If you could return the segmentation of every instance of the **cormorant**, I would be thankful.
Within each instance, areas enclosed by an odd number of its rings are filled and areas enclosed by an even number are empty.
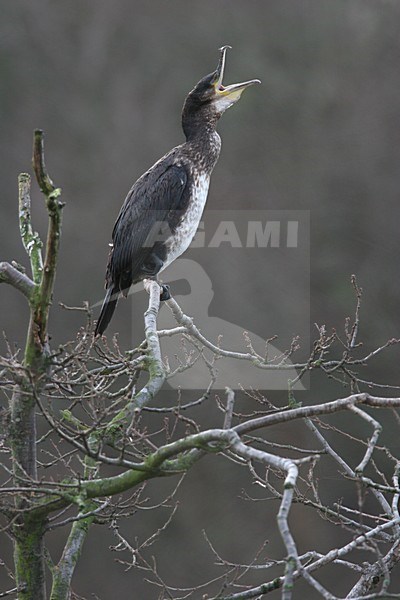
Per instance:
[[[187,97],[182,110],[182,128],[187,140],[166,154],[135,182],[125,200],[113,229],[111,250],[109,256],[106,274],[106,294],[95,330],[95,335],[102,335],[111,320],[120,295],[127,296],[131,285],[148,278],[154,278],[188,248],[197,230],[207,198],[210,176],[219,156],[222,141],[216,130],[217,123],[222,114],[239,99],[245,88],[260,81],[256,79],[227,86],[222,85],[226,52],[230,45],[220,48],[221,55],[216,70],[201,79]],[[168,287],[164,285],[161,299],[169,299]]]

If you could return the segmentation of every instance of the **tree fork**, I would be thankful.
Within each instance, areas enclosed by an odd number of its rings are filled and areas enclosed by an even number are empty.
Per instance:
[[[52,297],[58,257],[63,203],[59,200],[61,189],[55,188],[46,171],[44,159],[43,132],[37,129],[34,133],[33,156],[33,165],[39,187],[44,194],[49,220],[44,262],[41,253],[42,243],[37,233],[33,230],[31,220],[30,175],[24,174],[19,175],[19,215],[21,239],[30,260],[32,280],[26,277],[25,288],[21,290],[21,277],[12,279],[13,271],[7,269],[10,284],[20,291],[29,290],[29,294],[25,292],[30,308],[30,319],[24,356],[25,375],[17,383],[11,402],[10,440],[13,461],[14,483],[16,487],[27,487],[37,479],[36,432],[36,419],[35,414],[36,398],[45,382],[49,371],[48,318]],[[16,497],[15,504],[19,513],[13,527],[14,545],[14,554],[18,600],[46,600],[45,580],[44,541],[45,518],[23,510],[33,499],[33,495],[24,493]]]

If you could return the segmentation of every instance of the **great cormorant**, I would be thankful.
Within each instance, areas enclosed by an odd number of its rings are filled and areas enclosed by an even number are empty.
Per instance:
[[[95,330],[95,335],[102,335],[111,320],[120,295],[127,296],[131,285],[148,278],[154,278],[188,248],[197,230],[207,198],[210,176],[219,156],[222,141],[216,130],[217,123],[222,114],[239,99],[244,89],[260,81],[256,79],[227,86],[222,85],[226,52],[229,46],[223,46],[216,70],[201,79],[187,97],[182,110],[182,128],[187,140],[166,154],[135,182],[125,200],[113,229],[111,249],[106,272],[106,294]],[[161,299],[167,299],[169,290],[165,289]]]

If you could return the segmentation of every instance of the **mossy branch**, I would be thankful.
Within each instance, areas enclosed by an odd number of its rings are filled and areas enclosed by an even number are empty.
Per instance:
[[[30,176],[23,172],[19,177],[19,222],[21,239],[30,259],[33,281],[9,265],[3,266],[1,280],[11,284],[29,298],[30,308],[30,319],[24,356],[24,365],[28,372],[14,392],[10,404],[11,423],[10,428],[10,441],[14,474],[14,486],[20,487],[24,477],[29,476],[33,482],[37,479],[37,465],[36,444],[37,440],[35,407],[37,398],[45,382],[49,369],[49,351],[47,327],[57,264],[61,226],[62,204],[59,199],[60,191],[54,187],[45,169],[43,141],[43,132],[37,129],[34,134],[33,157],[33,164],[39,187],[45,195],[49,221],[44,264],[41,253],[42,243],[38,234],[33,230],[31,219]],[[44,569],[44,515],[24,512],[25,502],[23,496],[16,499],[16,506],[20,513],[13,527],[16,581],[20,590],[18,596],[19,600],[44,600],[46,596]]]
[[[31,199],[30,195],[31,181],[30,175],[26,173],[21,173],[18,178],[19,214],[19,223],[21,239],[24,247],[29,257],[30,261],[33,280],[35,284],[39,284],[42,277],[43,267],[43,263],[41,250],[43,245],[38,233],[33,230],[31,219]]]
[[[47,340],[47,328],[49,312],[49,308],[51,304],[59,251],[62,217],[62,210],[64,203],[60,201],[61,192],[61,188],[55,188],[46,170],[44,158],[44,138],[42,130],[35,130],[34,135],[33,158],[33,165],[39,187],[46,197],[46,205],[49,219],[46,246],[45,258],[43,268],[43,274],[40,283],[40,287],[36,311],[36,321],[39,327],[39,336],[42,344],[45,344]]]
[[[69,600],[70,596],[70,587],[75,568],[82,552],[83,545],[89,529],[95,518],[95,512],[97,505],[92,500],[86,500],[81,505],[77,520],[73,523],[60,560],[53,570],[53,579],[50,600]],[[84,463],[84,477],[90,479],[94,478],[97,474],[98,466],[94,460],[86,455]],[[97,444],[95,439],[89,441],[89,445],[94,451]],[[91,515],[84,518],[79,518],[91,512]]]
[[[86,538],[89,528],[95,517],[91,516],[74,522],[72,526],[60,560],[58,564],[54,569],[53,576],[53,581],[50,600],[68,600],[70,597],[70,587],[73,574],[78,561],[81,555],[83,544]],[[88,509],[92,506],[97,506],[93,503],[87,502],[84,508]]]
[[[19,217],[19,225],[21,240],[30,260],[32,275],[32,280],[20,270],[5,262],[0,263],[0,282],[8,283],[24,294],[29,301],[31,309],[31,316],[25,352],[25,366],[38,370],[42,371],[45,366],[43,359],[48,354],[47,333],[49,310],[51,304],[58,258],[61,231],[62,209],[64,205],[60,200],[61,190],[55,187],[46,170],[44,156],[44,138],[42,130],[35,130],[33,148],[33,165],[38,185],[45,196],[46,206],[49,218],[44,263],[42,256],[43,243],[38,234],[33,228],[31,217],[31,179],[28,173],[20,173],[18,180]]]

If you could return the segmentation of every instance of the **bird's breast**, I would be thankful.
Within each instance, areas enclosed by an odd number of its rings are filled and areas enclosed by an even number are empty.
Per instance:
[[[165,241],[166,249],[166,259],[163,266],[163,269],[184,252],[188,248],[194,237],[198,228],[204,209],[206,203],[209,186],[210,176],[207,174],[195,174],[190,188],[188,204],[171,236]]]

